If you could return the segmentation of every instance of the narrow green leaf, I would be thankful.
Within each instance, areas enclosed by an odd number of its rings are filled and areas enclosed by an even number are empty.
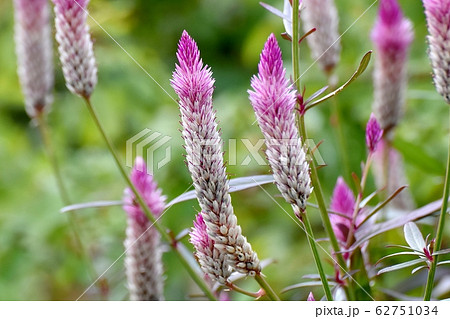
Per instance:
[[[414,255],[416,256],[421,255],[417,252],[397,252],[399,253],[394,253],[383,257],[377,261],[375,265],[379,264],[382,261],[388,258],[397,256],[402,255]]]
[[[322,283],[319,281],[307,281],[309,282],[305,282],[292,285],[282,289],[281,293],[284,293],[292,290],[301,288],[306,287],[322,286]],[[329,282],[330,287],[331,286],[335,286],[337,284],[333,282]]]
[[[391,266],[384,268],[378,271],[377,275],[401,269],[415,265],[423,262],[423,260],[419,259],[415,259],[410,261],[409,261]]]
[[[424,265],[417,267],[412,270],[411,273],[412,274],[413,274],[422,269],[424,269],[428,266],[425,265]]]
[[[72,211],[80,210],[82,209],[97,208],[110,207],[117,206],[121,206],[125,203],[122,201],[94,201],[96,202],[91,202],[75,204],[63,207],[60,211],[60,213],[66,213]]]
[[[361,75],[366,69],[370,61],[372,51],[368,51],[363,57],[357,69],[348,81],[344,83],[344,84],[334,91],[323,97],[309,104],[306,108],[306,110],[307,110],[325,101],[338,94],[342,91]]]

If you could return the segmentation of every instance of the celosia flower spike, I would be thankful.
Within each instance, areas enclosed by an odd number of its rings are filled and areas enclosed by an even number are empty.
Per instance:
[[[93,44],[90,35],[88,26],[86,22],[88,14],[87,7],[89,0],[53,0],[55,8],[56,39],[59,45],[59,53],[67,88],[73,93],[88,99],[91,95],[97,82],[97,68],[93,50]]]
[[[429,46],[428,54],[432,65],[434,76],[434,83],[438,93],[442,95],[447,103],[450,104],[450,30],[450,0],[423,0],[423,1],[429,34],[428,38]]]
[[[334,212],[341,214],[341,215],[334,214],[330,214],[330,220],[335,234],[338,240],[344,245],[347,241],[347,237],[351,226],[355,203],[355,197],[351,189],[347,185],[342,177],[339,177],[337,181],[336,185],[334,189],[331,201],[330,209]]]
[[[308,46],[310,47],[313,58],[317,60],[322,69],[327,73],[330,74],[340,60],[340,53],[341,49],[339,31],[338,32],[339,19],[337,10],[335,5],[334,0],[303,0],[302,18],[304,22],[303,27],[304,32],[308,32],[315,27],[315,32],[307,37]]]
[[[259,74],[251,79],[251,84],[253,91],[249,89],[250,100],[255,112],[259,125],[264,136],[267,149],[266,154],[277,186],[286,201],[292,205],[296,213],[302,213],[306,208],[306,202],[311,192],[311,185],[309,167],[295,121],[294,111],[296,100],[296,92],[289,83],[285,76],[281,52],[275,37],[272,33],[268,39],[261,54],[260,61],[258,66]]]
[[[222,141],[219,134],[212,105],[213,83],[212,74],[209,68],[203,65],[197,45],[185,30],[179,42],[177,54],[178,62],[171,84],[178,96],[183,129],[183,137],[185,141],[187,156],[187,164],[191,175],[208,233],[214,244],[233,269],[245,274],[252,275],[259,273],[261,269],[258,257],[242,234],[232,207],[229,192],[229,184],[223,160]]]
[[[373,110],[381,127],[386,133],[397,125],[403,113],[403,109],[405,102],[405,95],[407,84],[407,61],[409,48],[414,36],[411,22],[405,18],[396,0],[381,0],[377,19],[371,35],[373,41],[376,47],[375,57],[374,80],[374,99]]]
[[[380,141],[382,137],[383,132],[380,127],[374,115],[372,113],[366,127],[366,144],[368,148],[370,153],[372,153],[376,151],[377,146]]]
[[[18,63],[18,73],[25,101],[26,111],[31,118],[35,118],[48,109],[52,101],[52,92],[54,81],[53,56],[49,6],[47,0],[14,0],[15,12],[15,33],[16,51]]]
[[[196,249],[195,255],[203,271],[209,278],[222,284],[226,283],[231,273],[229,264],[226,262],[225,255],[220,253],[218,249],[214,247],[214,241],[208,236],[207,227],[203,219],[202,214],[198,214],[194,222],[194,226],[190,234],[190,241]]]
[[[131,300],[163,300],[163,278],[162,249],[160,241],[160,234],[152,225],[140,206],[137,204],[135,196],[131,189],[127,188],[124,193],[124,205],[123,207],[127,214],[127,222],[126,239],[124,245],[126,249],[125,265],[129,292]],[[165,198],[157,186],[152,176],[148,174],[146,166],[142,158],[138,157],[132,170],[130,178],[133,184],[139,192],[155,217],[159,217],[164,210],[165,202]]]

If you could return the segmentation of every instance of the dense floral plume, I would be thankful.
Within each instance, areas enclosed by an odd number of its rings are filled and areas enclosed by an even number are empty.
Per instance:
[[[229,192],[229,184],[223,160],[222,141],[219,134],[212,104],[212,98],[214,82],[210,68],[203,65],[197,45],[185,30],[179,42],[177,54],[178,62],[171,84],[178,96],[183,128],[182,134],[185,141],[187,163],[193,182],[209,236],[214,241],[214,245],[220,252],[220,258],[226,258],[232,268],[244,274],[254,275],[261,270],[258,258],[245,237],[243,236],[232,207]]]
[[[378,143],[379,143],[382,137],[383,132],[380,127],[374,115],[372,113],[366,127],[366,144],[370,152],[372,153],[376,151]]]
[[[304,32],[307,32],[314,28],[317,28],[315,32],[307,37],[308,46],[310,47],[313,58],[318,60],[318,63],[325,72],[331,73],[339,61],[341,48],[338,28],[339,22],[338,12],[335,5],[334,0],[303,0],[302,18],[304,22],[303,27]]]
[[[214,242],[208,234],[206,225],[203,219],[202,214],[198,214],[194,222],[194,226],[190,234],[190,241],[194,246],[196,251],[195,254],[203,272],[211,279],[222,284],[226,283],[231,273],[229,264],[226,261],[226,255],[222,254],[218,249],[214,247]]]
[[[163,300],[163,278],[162,251],[159,232],[154,228],[140,206],[137,204],[135,196],[131,189],[127,188],[124,193],[124,205],[123,207],[127,214],[127,222],[126,239],[124,244],[126,249],[125,265],[129,291],[131,300]],[[160,216],[164,209],[165,203],[165,198],[157,187],[152,176],[148,174],[146,166],[142,158],[137,158],[130,177],[133,184],[139,192],[152,213],[156,218]]]
[[[442,95],[446,101],[446,102],[450,104],[450,30],[450,0],[423,0],[423,1],[429,34],[428,38],[429,46],[428,54],[432,65],[434,76],[434,83],[438,93]]]
[[[374,100],[373,109],[376,116],[381,127],[386,133],[397,125],[403,114],[403,110],[405,102],[405,95],[407,84],[407,63],[409,48],[414,36],[411,22],[405,18],[396,0],[381,0],[377,19],[371,35],[373,41],[376,47],[375,57],[374,80]]]
[[[97,68],[93,50],[93,44],[90,35],[88,26],[86,22],[88,14],[87,7],[89,0],[53,0],[55,8],[56,39],[59,45],[59,53],[67,88],[73,93],[88,99],[91,95],[97,82]]]
[[[18,73],[25,101],[25,105],[28,115],[32,118],[36,117],[50,107],[52,100],[52,92],[54,81],[52,42],[49,5],[47,0],[14,0],[15,12],[15,33],[16,51],[18,63]]]
[[[268,39],[261,54],[260,61],[258,67],[259,73],[251,79],[251,85],[254,91],[249,90],[250,101],[253,106],[259,125],[264,136],[267,149],[266,154],[278,188],[286,201],[292,204],[296,213],[303,212],[306,208],[306,202],[311,192],[311,185],[309,167],[296,124],[294,111],[296,100],[296,92],[289,83],[285,76],[285,70],[283,66],[281,51],[274,35],[272,33]]]

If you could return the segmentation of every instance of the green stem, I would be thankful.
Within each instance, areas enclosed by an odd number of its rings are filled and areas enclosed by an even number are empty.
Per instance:
[[[227,283],[226,286],[232,290],[239,293],[249,296],[253,298],[258,298],[264,295],[265,295],[265,291],[263,289],[259,289],[261,290],[255,293],[251,292],[250,292],[241,288],[237,286],[232,283]]]
[[[279,301],[281,300],[279,296],[276,294],[272,288],[267,282],[261,274],[262,273],[257,273],[255,276],[255,280],[257,281],[261,288],[265,291],[267,296],[272,300],[275,301]]]
[[[449,140],[446,172],[442,203],[441,209],[435,242],[435,247],[434,251],[440,251],[443,237],[445,221],[447,211],[450,185],[450,133],[449,135]],[[430,300],[434,284],[434,280],[438,259],[438,255],[435,255],[429,271],[427,281],[424,298],[425,302]]]
[[[314,257],[315,262],[323,287],[326,297],[328,301],[332,301],[333,299],[331,291],[321,262],[313,232],[309,219],[306,212],[304,214],[300,214],[307,234],[307,238],[312,252]]]
[[[167,242],[172,243],[172,239],[169,234],[162,225],[159,224],[154,216],[150,211],[147,205],[140,194],[131,181],[122,165],[110,140],[106,134],[92,105],[89,98],[85,98],[85,101],[90,114],[106,145],[113,158],[120,173],[128,186],[134,194],[138,203],[143,210],[146,216]],[[192,278],[210,300],[217,300],[216,298],[210,290],[206,283],[192,267],[186,259],[177,248],[176,245],[172,245],[177,256]]]
[[[292,28],[293,32],[292,37],[292,51],[293,67],[294,83],[298,89],[300,87],[300,83],[298,82],[300,79],[300,71],[299,38],[299,0],[293,0],[292,5]]]
[[[45,118],[45,114],[41,113],[36,119],[37,126],[41,135],[44,147],[46,151],[53,173],[62,202],[66,206],[71,204],[70,198],[66,189],[56,155],[56,153],[51,142],[50,134],[48,124]],[[78,248],[78,254],[84,261],[88,268],[89,275],[93,279],[98,277],[97,273],[90,259],[88,258],[89,254],[83,244],[78,227],[78,221],[76,217],[73,213],[68,213],[67,216],[69,225],[73,233],[73,237],[76,245]],[[103,299],[107,299],[107,294],[108,288],[107,283],[98,281],[98,288]]]

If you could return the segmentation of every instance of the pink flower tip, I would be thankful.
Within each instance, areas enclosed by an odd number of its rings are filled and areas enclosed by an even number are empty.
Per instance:
[[[355,205],[355,197],[352,191],[345,182],[343,178],[339,177],[333,192],[330,208],[334,212],[345,215],[346,217],[335,214],[330,214],[330,220],[334,231],[338,240],[342,242],[346,242],[349,230],[351,226],[352,221],[352,217]]]
[[[143,158],[137,157],[133,168],[130,177],[131,182],[140,194],[154,216],[159,217],[163,211],[165,206],[165,196],[163,196],[161,191],[154,180],[152,175],[148,173],[147,167]],[[142,224],[149,220],[137,202],[134,194],[131,189],[127,188],[124,195],[124,209],[130,217],[135,219]]]
[[[276,76],[280,76],[283,72],[283,68],[282,55],[281,50],[275,36],[272,32],[265,44],[262,52],[260,58],[260,62],[258,68],[260,75],[264,77]]]
[[[312,292],[310,292],[307,298],[307,301],[316,301]]]
[[[368,148],[371,153],[375,152],[383,134],[383,131],[380,127],[380,126],[373,113],[372,113],[366,127],[366,144]]]
[[[406,52],[414,37],[411,22],[405,18],[397,1],[398,0],[381,0],[380,3],[378,17],[371,35],[372,39],[381,50],[388,50],[394,52]]]

